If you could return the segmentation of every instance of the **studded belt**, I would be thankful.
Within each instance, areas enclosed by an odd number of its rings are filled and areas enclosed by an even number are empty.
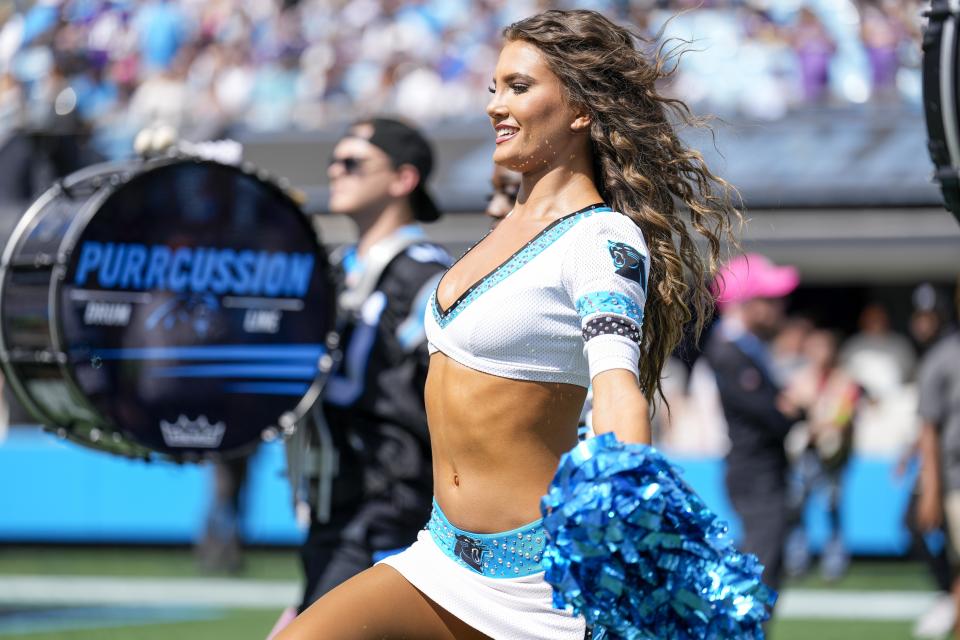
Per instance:
[[[526,576],[543,571],[542,562],[546,539],[541,519],[510,531],[491,534],[483,534],[465,531],[456,527],[449,522],[435,500],[431,516],[426,527],[436,544],[447,556],[460,565],[487,577],[496,578],[510,578]]]

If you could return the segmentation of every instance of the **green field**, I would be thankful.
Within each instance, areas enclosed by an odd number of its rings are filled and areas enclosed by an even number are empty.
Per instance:
[[[116,615],[99,622],[96,615],[84,617],[84,610],[73,607],[8,606],[0,603],[0,640],[19,638],[27,640],[189,640],[264,639],[280,612],[280,607],[247,609],[228,607],[187,610],[171,608],[169,616],[159,607],[142,623],[134,619],[140,610],[114,607]],[[0,547],[0,585],[4,576],[103,576],[125,578],[191,578],[205,576],[196,567],[192,553],[184,549],[7,547]],[[836,584],[826,584],[814,577],[790,583],[788,588],[822,591],[826,595],[832,592],[894,591],[925,592],[930,590],[930,583],[920,565],[898,562],[858,562],[853,565],[848,576]],[[785,619],[774,621],[769,637],[773,640],[901,640],[910,638],[911,621]],[[299,573],[295,550],[254,550],[247,553],[245,570],[235,578],[241,581],[299,581]],[[50,610],[66,616],[63,628],[53,629],[46,623],[20,631],[8,622],[14,617],[47,620]],[[71,628],[74,613],[82,622]]]
[[[770,640],[908,640],[911,636],[910,631],[912,623],[871,622],[866,621],[775,621],[769,636]]]
[[[147,626],[134,626],[106,629],[0,636],[4,638],[22,638],[32,640],[163,640],[176,639],[233,640],[247,638],[263,640],[276,619],[276,614],[259,611],[233,610],[224,612],[221,619],[203,622],[158,624]],[[771,640],[901,640],[909,638],[910,623],[894,624],[886,622],[819,622],[785,621],[775,623],[769,636]]]
[[[39,547],[0,546],[0,575],[87,575],[120,576],[195,577],[209,575],[200,572],[191,551],[179,548]],[[236,578],[283,580],[300,580],[298,556],[295,549],[268,550],[256,549],[247,551],[244,556],[245,568]]]
[[[0,634],[4,640],[19,638],[26,640],[191,640],[229,640],[252,639],[263,640],[273,625],[279,613],[260,610],[227,610],[216,612],[211,620],[183,623],[164,622],[147,625],[108,627],[82,630],[29,633],[20,633],[13,635]]]

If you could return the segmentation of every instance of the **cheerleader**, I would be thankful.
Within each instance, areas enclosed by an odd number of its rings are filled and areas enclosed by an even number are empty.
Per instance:
[[[593,385],[593,431],[614,434],[620,443],[650,443],[648,402],[659,390],[661,369],[691,318],[707,318],[712,299],[704,284],[737,217],[726,187],[678,137],[672,122],[693,122],[684,104],[659,94],[656,82],[666,74],[663,61],[640,50],[636,36],[593,11],[548,11],[508,26],[490,89],[489,115],[495,140],[494,163],[521,174],[521,185],[513,211],[445,273],[427,307],[426,329],[431,355],[425,393],[433,456],[434,509],[416,544],[335,588],[306,611],[280,636],[281,640],[415,638],[582,640],[589,632],[584,617],[553,607],[553,589],[543,574],[547,539],[540,504],[564,454],[577,444],[578,419],[588,386]]]

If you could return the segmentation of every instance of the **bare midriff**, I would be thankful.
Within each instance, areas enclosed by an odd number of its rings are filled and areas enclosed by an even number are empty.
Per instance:
[[[435,497],[450,522],[461,529],[478,533],[495,533],[520,527],[541,517],[539,503],[556,471],[561,455],[576,444],[578,419],[587,390],[576,385],[515,380],[483,373],[460,364],[438,351],[431,356],[425,392],[426,406],[432,446]]]

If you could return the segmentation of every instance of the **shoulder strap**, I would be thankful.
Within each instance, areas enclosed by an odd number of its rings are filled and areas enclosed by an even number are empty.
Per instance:
[[[425,241],[424,237],[416,234],[402,233],[396,233],[378,242],[372,247],[364,258],[364,269],[354,277],[348,275],[346,279],[346,287],[337,300],[342,309],[357,312],[374,291],[380,280],[382,273],[393,260],[410,246]]]

